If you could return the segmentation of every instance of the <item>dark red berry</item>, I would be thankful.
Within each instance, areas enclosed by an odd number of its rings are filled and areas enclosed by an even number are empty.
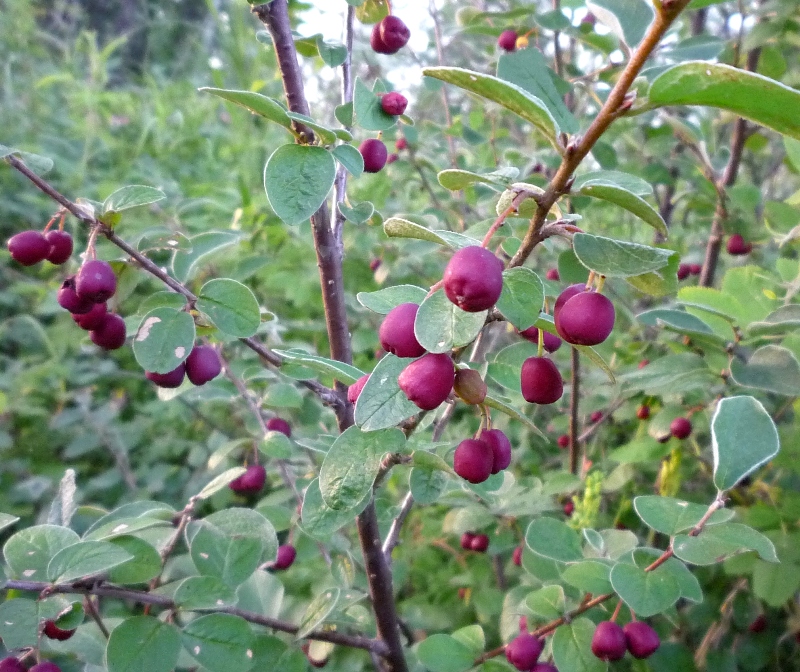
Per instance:
[[[50,245],[43,234],[40,231],[28,230],[19,233],[13,236],[8,240],[7,245],[12,258],[16,261],[24,266],[30,266],[38,263],[44,260],[47,256],[50,250]]]
[[[289,544],[280,545],[277,551],[277,558],[273,566],[274,569],[279,570],[284,570],[290,567],[293,563],[296,557],[296,550],[293,545]]]
[[[494,453],[491,446],[484,441],[476,439],[465,439],[457,447],[454,454],[454,470],[461,477],[474,484],[483,482],[491,475],[494,462]]]
[[[100,325],[95,329],[89,332],[90,339],[97,345],[106,350],[114,350],[120,348],[124,344],[126,336],[126,329],[124,320],[118,314],[106,313]]]
[[[46,258],[51,264],[60,265],[64,263],[71,257],[73,249],[73,241],[72,237],[68,232],[61,230],[51,230],[45,236],[50,248]]]
[[[650,408],[647,404],[643,404],[638,407],[636,414],[638,419],[645,420],[650,417]]]
[[[591,413],[590,417],[590,421],[593,425],[600,421],[603,417],[603,412],[598,410]]]
[[[605,341],[613,329],[615,318],[615,312],[613,304],[606,296],[595,292],[581,292],[566,301],[561,308],[555,318],[555,326],[560,336],[569,343],[577,345],[596,345]]]
[[[523,633],[527,632],[528,628],[527,617],[525,616],[520,616],[518,623],[518,628],[521,633]]]
[[[678,268],[677,273],[677,277],[679,281],[681,281],[688,277],[691,274],[689,264],[681,263]]]
[[[264,485],[266,480],[266,469],[261,465],[251,465],[244,474],[235,479],[229,484],[229,488],[235,492],[241,494],[254,494],[260,492]]]
[[[286,420],[276,417],[267,420],[266,426],[269,431],[277,431],[282,433],[288,437],[291,437],[291,428],[289,424]]]
[[[75,315],[80,315],[89,313],[94,307],[94,302],[79,297],[75,289],[75,279],[73,275],[64,280],[57,294],[57,300],[60,306]]]
[[[547,270],[546,275],[546,280],[556,281],[560,281],[560,275],[558,269],[552,268]]]
[[[552,353],[558,350],[562,344],[562,340],[557,336],[546,331],[543,331],[543,346],[545,351]],[[520,332],[520,335],[532,342],[538,344],[539,331],[537,327],[534,326]]]
[[[413,358],[422,356],[426,351],[416,338],[414,330],[414,323],[419,307],[416,303],[404,303],[395,307],[385,316],[378,333],[380,343],[384,350],[399,357],[408,358]]]
[[[204,345],[195,345],[186,360],[186,374],[192,384],[197,386],[201,386],[217,377],[221,373],[222,367],[221,361],[217,352],[212,346]]]
[[[448,354],[440,354],[428,353],[408,365],[400,374],[398,378],[398,384],[401,390],[406,394],[407,398],[423,410],[433,410],[446,400],[452,389],[454,381],[454,369],[453,362]]]
[[[391,164],[397,161],[399,158],[398,154],[394,153],[390,154],[389,155],[386,162],[387,165]]]
[[[476,535],[471,532],[466,532],[461,535],[460,541],[460,545],[462,549],[467,550],[471,550],[472,541]]]
[[[354,404],[356,403],[364,386],[369,378],[369,373],[362,376],[355,382],[348,387],[348,391],[347,395],[350,402]]]
[[[557,444],[560,448],[564,449],[568,447],[570,443],[569,436],[565,434],[559,436],[557,440]]]
[[[378,24],[380,36],[380,40],[388,50],[386,53],[392,54],[398,51],[407,44],[410,38],[410,31],[404,22],[396,16],[388,15],[381,20]]]
[[[571,285],[562,291],[561,293],[557,298],[553,310],[553,317],[556,319],[562,307],[569,299],[582,292],[586,291],[585,284],[580,283]]]
[[[513,552],[512,557],[513,564],[517,566],[521,566],[523,550],[522,546],[516,546]],[[525,627],[527,628],[527,623]]]
[[[376,23],[373,27],[370,38],[370,45],[375,52],[383,54],[392,54],[397,52],[389,49],[389,48],[383,41],[380,34],[380,23]]]
[[[527,633],[522,633],[510,642],[506,647],[506,657],[509,663],[519,670],[525,672],[529,672],[536,664],[544,648],[544,642],[539,638]]]
[[[61,672],[61,668],[57,665],[51,661],[43,661],[30,668],[29,672]]]
[[[103,321],[104,316],[107,314],[107,305],[104,301],[103,303],[91,304],[91,308],[87,313],[81,314],[72,313],[72,320],[82,329],[89,331],[99,328]]]
[[[559,672],[555,665],[548,663],[539,663],[532,668],[531,672]]]
[[[732,234],[727,242],[727,250],[729,254],[735,256],[748,255],[752,250],[752,243],[746,242],[741,234]]]
[[[624,657],[627,647],[626,637],[624,631],[617,623],[610,621],[604,621],[597,625],[593,637],[591,647],[595,656],[605,661],[617,661]]]
[[[473,369],[458,369],[455,374],[454,385],[454,391],[465,403],[473,405],[480,404],[485,400],[488,390],[487,386],[479,372]]]
[[[381,265],[382,264],[382,260],[378,258],[373,258],[370,262],[369,266],[371,271],[375,272]]]
[[[471,550],[482,553],[488,549],[490,541],[488,536],[484,534],[475,534],[471,542]]]
[[[563,512],[568,518],[573,514],[575,506],[573,500],[569,499],[564,503],[563,508]]]
[[[627,644],[627,648],[631,655],[638,659],[645,659],[652,655],[660,646],[660,638],[653,628],[643,621],[634,621],[625,625],[623,629]]]
[[[25,672],[28,670],[21,661],[15,657],[10,656],[0,660],[0,672]]]
[[[493,454],[493,464],[491,473],[495,474],[505,469],[510,465],[512,453],[511,443],[505,434],[501,430],[495,429],[481,431],[479,439],[485,442],[491,447]]]
[[[408,140],[404,137],[400,137],[402,138],[397,139],[395,143],[395,148],[398,152],[408,148]]]
[[[107,262],[100,260],[89,260],[83,264],[76,277],[76,291],[79,297],[96,303],[104,302],[113,296],[116,290],[116,277],[112,268]]]
[[[644,359],[640,361],[638,365],[638,369],[642,369],[643,368],[649,364],[649,360],[648,359]]]
[[[689,268],[690,274],[695,275],[700,275],[702,271],[702,266],[703,265],[694,263],[695,264],[689,264]]]
[[[159,387],[166,388],[176,388],[180,386],[184,379],[186,371],[186,364],[182,362],[178,367],[166,373],[145,372],[145,377]]]
[[[523,397],[530,403],[545,404],[551,404],[557,402],[563,394],[563,383],[561,375],[553,361],[545,357],[530,357],[524,361],[521,370],[521,389]]]
[[[760,633],[766,630],[768,623],[766,615],[762,613],[757,616],[748,626],[748,631],[754,633]]]
[[[444,274],[444,289],[448,299],[453,303],[466,312],[480,312],[493,306],[499,298],[503,287],[503,262],[487,249],[477,246],[468,246],[457,251],[447,264]]]
[[[692,426],[690,421],[686,418],[682,417],[678,417],[673,420],[670,425],[670,432],[675,438],[682,439],[689,437],[692,431]]]
[[[405,96],[397,92],[385,93],[381,98],[381,105],[382,109],[385,113],[393,116],[397,116],[401,115],[405,112],[408,102]]]
[[[67,630],[59,628],[53,620],[47,620],[44,625],[43,630],[43,634],[50,639],[61,641],[65,641],[71,638],[75,632],[75,628]]]
[[[378,139],[373,138],[365,140],[360,144],[359,149],[364,161],[364,171],[368,173],[376,173],[382,170],[386,163],[388,156],[388,151],[384,143]]]
[[[516,48],[516,43],[518,35],[516,31],[512,30],[505,30],[499,35],[497,43],[499,48],[500,48],[507,52],[513,52]]]

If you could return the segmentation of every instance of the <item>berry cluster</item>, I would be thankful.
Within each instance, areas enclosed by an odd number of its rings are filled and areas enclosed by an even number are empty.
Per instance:
[[[8,240],[7,245],[12,258],[24,266],[31,266],[45,260],[55,265],[62,265],[71,257],[73,249],[73,241],[71,236],[68,232],[61,230],[54,230],[44,233],[34,230],[26,230],[15,235]]]
[[[460,544],[462,549],[483,553],[487,551],[490,541],[488,536],[484,534],[479,534],[471,532],[466,532],[461,535]]]
[[[221,361],[217,352],[212,346],[195,344],[187,359],[174,369],[166,373],[145,372],[145,377],[156,385],[163,388],[177,388],[183,383],[184,377],[188,377],[191,383],[196,386],[201,386],[217,377],[222,369]]]
[[[233,492],[243,495],[254,495],[260,492],[264,487],[266,480],[266,470],[264,466],[259,464],[254,464],[247,467],[245,473],[230,482],[228,486]],[[282,433],[287,437],[291,437],[291,427],[287,421],[277,417],[273,417],[266,422],[266,429],[269,431],[274,431]]]
[[[611,662],[621,660],[628,650],[636,659],[645,659],[652,655],[660,646],[660,640],[658,634],[647,624],[641,621],[634,621],[627,624],[623,627],[612,621],[605,621],[598,624],[594,633],[591,647],[594,655],[604,661]]]
[[[511,444],[508,438],[500,429],[483,429],[477,438],[464,440],[459,443],[454,454],[454,470],[461,477],[473,484],[480,483],[488,479],[490,475],[498,473],[508,467],[511,461]]]
[[[677,272],[677,277],[679,281],[683,280],[691,275],[699,275],[702,271],[702,265],[695,263],[680,263]]]

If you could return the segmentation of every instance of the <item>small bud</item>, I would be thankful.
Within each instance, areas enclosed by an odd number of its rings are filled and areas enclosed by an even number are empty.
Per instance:
[[[479,372],[471,369],[460,369],[455,373],[454,389],[455,393],[467,404],[482,404],[487,394],[487,385],[483,380]]]

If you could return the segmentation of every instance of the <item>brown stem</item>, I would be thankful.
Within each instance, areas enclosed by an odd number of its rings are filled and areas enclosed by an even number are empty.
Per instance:
[[[577,348],[571,348],[571,382],[570,403],[569,426],[569,465],[570,473],[577,474],[581,440],[578,434],[579,397],[580,377],[580,366],[579,353]]]

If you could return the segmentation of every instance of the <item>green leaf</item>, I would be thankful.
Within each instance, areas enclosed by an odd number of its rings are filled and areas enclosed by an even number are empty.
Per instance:
[[[175,513],[174,509],[165,503],[147,500],[142,500],[124,504],[103,516],[92,524],[85,533],[84,538],[89,539],[95,538],[102,539],[116,533],[123,534],[128,534],[134,529],[143,529],[138,527],[133,528],[132,523],[135,519],[145,518],[152,520],[170,521]],[[120,523],[124,524],[121,530],[117,528]]]
[[[759,401],[749,396],[737,396],[720,400],[715,411],[711,424],[714,465],[714,484],[722,491],[732,488],[742,479],[776,456],[780,447],[778,433],[772,418]]]
[[[736,554],[748,551],[755,551],[765,560],[772,562],[778,562],[774,546],[768,538],[759,532],[745,525],[737,523],[725,523],[705,528],[699,536],[678,535],[674,538],[672,546],[676,557],[695,565],[708,565],[717,563]]]
[[[680,586],[674,577],[660,568],[647,572],[637,566],[624,563],[618,563],[611,569],[610,580],[615,591],[630,608],[636,612],[637,616],[646,618],[664,611],[674,604],[681,596]]]
[[[131,535],[115,536],[110,542],[130,555],[131,559],[111,569],[109,573],[109,580],[113,583],[123,585],[128,584],[145,583],[159,575],[161,571],[161,557],[154,547],[140,538]]]
[[[411,238],[432,242],[456,249],[480,244],[477,240],[458,233],[447,231],[434,231],[408,220],[396,217],[392,217],[386,220],[383,225],[385,234],[390,237]]]
[[[230,672],[234,670],[246,672],[253,666],[253,634],[247,621],[237,616],[226,614],[209,614],[193,620],[184,627],[181,637],[184,648],[209,672]]]
[[[446,474],[439,470],[420,467],[415,467],[411,469],[409,476],[409,487],[415,502],[421,505],[425,505],[434,503],[444,491],[447,485],[448,480]]]
[[[271,206],[278,217],[288,225],[300,224],[311,217],[320,207],[329,193],[335,178],[336,164],[332,154],[323,148],[314,146],[288,144],[280,147],[269,157],[264,170],[264,187]]]
[[[318,479],[314,479],[308,486],[304,494],[301,516],[303,530],[314,538],[325,539],[345,525],[352,522],[353,518],[365,507],[371,497],[371,493],[357,506],[350,510],[335,510],[328,506],[322,498]]]
[[[449,83],[496,103],[513,112],[536,127],[556,149],[560,151],[557,139],[561,129],[547,108],[544,102],[518,86],[492,76],[460,68],[450,67],[423,67],[423,75]]]
[[[381,98],[368,88],[358,76],[355,81],[353,99],[354,123],[364,129],[370,131],[384,131],[390,129],[396,124],[396,117],[383,111],[381,104]]]
[[[273,99],[257,93],[249,91],[228,90],[206,87],[200,87],[199,91],[207,92],[236,104],[289,130],[291,129],[291,121],[285,108]]]
[[[207,484],[203,488],[196,496],[200,500],[207,499],[227,486],[234,480],[246,472],[245,467],[233,467],[216,476]]]
[[[773,564],[757,560],[753,568],[752,587],[755,596],[774,608],[781,608],[786,602],[792,598],[800,586],[800,568],[797,564],[787,563]]]
[[[646,495],[634,498],[633,505],[636,512],[645,524],[657,531],[671,537],[680,532],[692,529],[701,519],[707,510],[707,506],[667,497],[654,495]],[[707,525],[719,524],[730,520],[735,513],[729,509],[722,509],[715,512],[707,521]]]
[[[507,168],[509,167],[486,174],[481,174],[461,169],[449,169],[443,170],[438,173],[438,180],[441,186],[452,191],[458,191],[473,184],[480,183],[491,185],[504,189],[510,187],[514,179],[519,176],[519,171],[515,168]]]
[[[23,151],[18,149],[0,145],[0,158],[4,158],[11,155],[18,155],[29,169],[38,175],[42,175],[48,172],[52,169],[54,164],[53,160],[47,157],[36,154]]]
[[[434,452],[422,449],[416,449],[412,454],[412,464],[416,467],[420,467],[427,469],[439,471],[455,476],[455,472],[443,458]]]
[[[653,189],[651,185],[640,177],[623,172],[610,170],[608,171],[600,170],[602,171],[593,171],[577,176],[573,185],[573,191],[579,191],[586,187],[599,186],[615,187],[640,197],[648,196],[653,194]]]
[[[334,110],[334,115],[341,124],[346,127],[353,127],[353,102],[348,102],[348,103],[336,106]]]
[[[613,589],[609,579],[611,567],[609,565],[602,562],[591,560],[584,561],[568,565],[562,573],[562,577],[565,582],[577,588],[582,591],[592,593],[596,595],[611,592]]]
[[[800,305],[796,304],[791,304],[782,306],[771,313],[762,321],[758,322],[753,322],[747,325],[747,331],[754,336],[777,334],[781,334],[794,331],[800,327]]]
[[[112,630],[106,648],[106,661],[108,672],[168,672],[174,668],[177,663],[181,647],[181,639],[175,626],[161,621],[151,616],[135,616],[126,619]]]
[[[274,574],[266,571],[258,570],[251,577],[236,589],[236,606],[241,609],[252,611],[270,617],[276,618],[280,616],[284,593],[283,583]]]
[[[635,276],[657,270],[667,265],[670,257],[675,253],[671,250],[651,247],[634,243],[614,240],[607,238],[584,233],[576,233],[573,238],[573,250],[580,262],[589,269],[608,277],[626,277]]]
[[[200,291],[196,305],[197,309],[205,313],[219,330],[234,337],[245,338],[255,334],[261,321],[259,304],[255,296],[249,288],[237,281],[225,278],[212,279],[204,284]]]
[[[399,387],[397,379],[402,370],[414,360],[410,358],[398,358],[388,353],[378,363],[361,392],[355,407],[355,422],[364,431],[373,431],[392,427],[419,412],[419,408],[409,400]]]
[[[359,292],[356,297],[359,303],[370,310],[379,314],[384,315],[388,314],[393,308],[404,303],[413,303],[420,304],[425,298],[427,294],[427,290],[413,285],[398,285],[372,292]]]
[[[0,513],[0,532],[20,520],[19,517],[4,513]]]
[[[692,308],[697,308],[735,324],[739,321],[738,317],[741,311],[740,306],[735,298],[716,289],[703,287],[683,287],[678,293],[677,299],[679,303]]]
[[[659,213],[652,206],[639,196],[616,186],[592,183],[588,183],[581,188],[578,193],[595,198],[607,201],[631,212],[664,236],[668,236],[668,230],[664,221]]]
[[[504,348],[495,354],[488,367],[488,375],[495,381],[504,387],[521,395],[520,378],[520,372],[522,365],[527,358],[537,355],[537,346],[529,341],[520,341]]]
[[[348,172],[356,178],[360,177],[364,169],[364,163],[363,156],[356,148],[349,144],[342,144],[333,148],[331,152],[333,155]],[[368,215],[363,221],[369,218]]]
[[[298,625],[297,639],[302,639],[322,624],[334,609],[338,603],[341,593],[340,588],[330,588],[317,595],[308,606]]]
[[[699,318],[693,315],[681,310],[658,308],[646,311],[637,315],[636,318],[645,325],[656,327],[665,327],[679,333],[690,334],[696,334],[714,337],[716,335],[709,325]]]
[[[184,311],[164,307],[154,309],[143,318],[133,339],[133,351],[138,364],[146,371],[160,373],[170,372],[180,365],[190,354],[195,342],[195,325],[192,316]]]
[[[542,517],[530,522],[525,534],[525,541],[528,548],[534,553],[545,558],[562,562],[570,562],[582,560],[583,556],[580,538],[577,532],[562,522],[553,518]]]
[[[264,546],[260,539],[249,537],[239,537],[228,534],[209,523],[201,521],[192,524],[189,530],[191,534],[190,551],[193,563],[201,575],[216,577],[233,588],[248,579],[260,564],[263,554]]]
[[[699,105],[721,108],[785,135],[800,139],[800,92],[772,79],[731,66],[700,61],[681,63],[665,71],[652,82],[648,96],[650,103],[657,106],[676,105]]]
[[[477,337],[484,325],[488,311],[470,313],[462,310],[448,299],[443,289],[441,289],[424,299],[420,305],[415,319],[414,328],[415,335],[420,344],[429,352],[436,353],[447,353],[455,347],[460,347],[469,344]]]
[[[56,553],[50,561],[47,570],[48,580],[55,583],[67,582],[100,574],[129,560],[134,556],[111,542],[103,541],[81,541],[65,548]]]
[[[334,131],[327,127],[322,125],[309,116],[290,111],[286,113],[290,119],[301,123],[313,130],[322,144],[329,145],[335,142],[341,133],[343,138],[348,140],[352,138],[347,131],[342,130]]]
[[[541,52],[535,48],[528,48],[502,54],[499,59],[497,69],[497,77],[513,84],[527,91],[545,104],[549,112],[562,131],[569,134],[576,133],[580,130],[580,125],[564,102],[555,87],[552,77],[553,73]]]
[[[680,263],[680,257],[676,252],[669,257],[668,264],[658,270],[643,274],[626,278],[626,281],[635,288],[640,291],[651,296],[658,297],[676,294],[678,287],[677,273]]]
[[[148,186],[138,185],[129,185],[121,188],[115,191],[106,198],[103,204],[102,213],[119,212],[133,208],[150,204],[166,198],[166,194],[162,190]]]
[[[566,604],[564,590],[562,586],[558,585],[549,585],[544,587],[529,594],[525,601],[525,606],[533,616],[545,620],[552,620],[558,618],[563,615],[566,609]]]
[[[584,527],[583,534],[584,538],[589,542],[591,548],[586,548],[584,554],[588,557],[594,557],[615,560],[637,547],[638,540],[635,534],[629,530],[605,529],[599,531]]]
[[[349,4],[357,7],[356,13],[356,17],[360,23],[370,25],[378,22],[390,13],[389,4],[387,0],[363,0],[359,1],[353,0],[347,0]]]
[[[452,633],[452,637],[466,646],[477,656],[483,652],[486,643],[483,628],[479,625],[475,624],[462,627]]]
[[[460,641],[449,635],[440,633],[429,636],[418,645],[417,653],[420,663],[432,672],[464,672],[472,667],[476,655],[474,651]]]
[[[280,350],[276,349],[274,352],[284,359],[302,364],[307,367],[326,375],[330,375],[341,382],[349,385],[365,374],[361,370],[351,365],[309,353],[299,349]]]
[[[606,672],[607,664],[595,656],[591,650],[591,644],[596,625],[586,617],[579,617],[569,624],[561,625],[556,629],[553,637],[552,650],[555,665],[560,670],[574,672]]]
[[[32,581],[48,581],[47,568],[52,558],[61,550],[79,542],[81,538],[72,530],[64,527],[52,525],[38,525],[21,530],[12,535],[5,544],[3,550],[4,557],[10,571],[10,577]]]
[[[303,403],[303,397],[295,385],[287,383],[277,383],[269,386],[262,400],[262,405],[274,408],[293,408],[298,409],[302,407]]]
[[[236,604],[236,594],[233,588],[213,576],[193,576],[182,581],[175,592],[173,598],[176,604],[180,607],[187,610],[200,609],[213,609],[225,606],[230,606]]]
[[[746,364],[736,357],[732,359],[730,368],[732,378],[738,385],[764,390],[791,397],[797,396],[800,389],[800,364],[791,351],[780,346],[774,345],[766,345],[756,350]]]
[[[652,23],[654,16],[653,8],[642,0],[587,0],[587,6],[600,22],[607,26],[619,39],[632,48],[638,45],[644,36],[648,27]]]
[[[642,391],[646,394],[655,395],[666,393],[677,393],[707,388],[715,378],[706,361],[698,355],[691,353],[670,354],[662,357],[643,368],[620,377],[620,381],[626,389]]]
[[[336,439],[327,454],[320,471],[319,486],[323,499],[328,506],[334,509],[351,509],[361,501],[371,490],[375,479],[380,469],[381,459],[385,453],[401,452],[405,444],[405,435],[398,428],[365,433],[357,427],[350,427]]]
[[[503,274],[503,289],[496,306],[503,316],[515,327],[520,330],[525,330],[534,324],[538,318],[544,302],[544,286],[538,275],[528,268],[518,267],[505,270]]]
[[[374,205],[370,202],[366,202],[356,203],[349,205],[343,202],[338,203],[337,207],[346,220],[356,224],[362,224],[368,221],[373,215],[375,211]]]
[[[320,35],[317,39],[317,44],[318,52],[323,61],[330,67],[337,67],[343,64],[347,59],[347,50],[346,46],[338,42],[326,42]]]
[[[533,431],[543,438],[546,438],[546,434],[535,425],[532,420],[515,408],[494,394],[488,394],[484,400],[484,405],[497,410],[505,414],[514,420],[523,424],[529,429]]]
[[[29,599],[13,598],[0,603],[0,637],[6,650],[19,649],[27,647],[34,647],[38,645],[39,609],[37,602]]]
[[[184,282],[190,279],[201,262],[206,256],[216,253],[225,248],[237,244],[242,238],[241,233],[212,231],[194,236],[190,239],[192,248],[190,252],[175,251],[172,261],[172,269],[177,279]]]

